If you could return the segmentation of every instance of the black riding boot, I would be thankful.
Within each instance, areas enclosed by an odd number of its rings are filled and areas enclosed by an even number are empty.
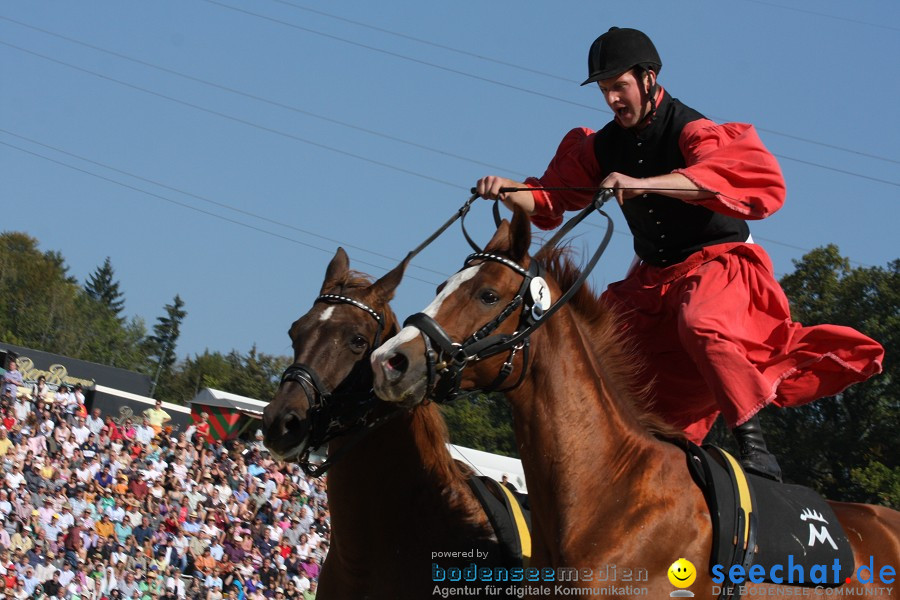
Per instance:
[[[741,466],[748,472],[782,482],[782,472],[774,455],[767,449],[757,414],[749,420],[741,425],[734,428],[732,432],[736,439],[739,449]]]

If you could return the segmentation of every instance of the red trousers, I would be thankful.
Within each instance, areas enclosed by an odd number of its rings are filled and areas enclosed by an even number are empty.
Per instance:
[[[623,313],[625,327],[647,359],[650,372],[654,374],[654,410],[668,422],[683,429],[691,440],[700,444],[721,411],[729,428],[742,424],[771,402],[782,407],[798,406],[838,392],[881,371],[884,351],[881,345],[853,329],[835,325],[804,326],[791,320],[787,298],[774,276],[769,257],[761,247],[751,244],[724,244],[703,249],[680,264],[664,268],[641,264],[623,281],[612,284],[602,298]]]

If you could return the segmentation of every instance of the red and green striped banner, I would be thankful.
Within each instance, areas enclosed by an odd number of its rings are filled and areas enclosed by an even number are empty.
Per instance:
[[[191,413],[191,417],[195,423],[201,422],[201,413],[206,412],[209,416],[210,430],[210,434],[213,439],[219,441],[229,439],[240,432],[239,423],[243,415],[238,411],[226,407],[204,406],[192,406]]]

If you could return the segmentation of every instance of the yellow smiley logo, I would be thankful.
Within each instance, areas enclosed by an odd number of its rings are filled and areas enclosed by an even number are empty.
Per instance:
[[[696,578],[697,572],[693,564],[684,558],[680,558],[669,567],[667,574],[670,583],[677,588],[686,588],[693,584]]]

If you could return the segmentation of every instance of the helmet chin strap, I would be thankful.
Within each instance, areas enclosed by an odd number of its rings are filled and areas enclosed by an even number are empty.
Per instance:
[[[641,118],[638,122],[632,129],[639,130],[649,126],[655,116],[657,108],[656,102],[656,98],[659,87],[654,76],[651,81],[653,81],[648,92],[649,96],[650,108]],[[643,86],[643,76],[645,73],[650,80],[649,69],[642,68],[641,83]],[[642,106],[642,111],[646,111],[646,102]]]

